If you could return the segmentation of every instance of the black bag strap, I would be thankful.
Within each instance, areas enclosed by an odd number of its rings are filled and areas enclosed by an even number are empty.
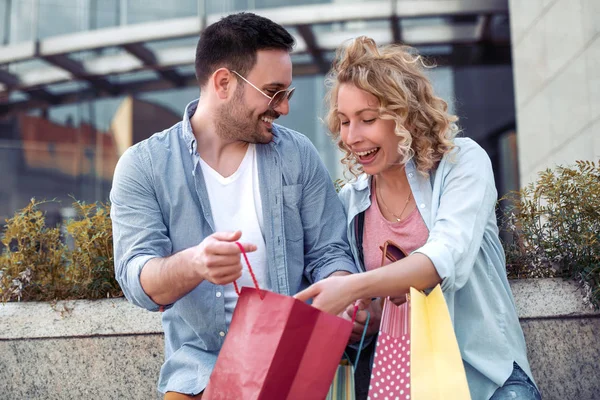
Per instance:
[[[355,234],[357,245],[359,260],[360,264],[364,270],[366,270],[364,265],[363,242],[364,223],[365,215],[364,211],[360,213],[355,217]]]

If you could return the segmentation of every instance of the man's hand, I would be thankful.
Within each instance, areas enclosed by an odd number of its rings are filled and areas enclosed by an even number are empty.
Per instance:
[[[207,237],[198,245],[190,249],[191,262],[202,279],[218,285],[226,285],[240,278],[242,274],[241,254],[241,250],[235,242],[239,240],[241,236],[241,231],[233,232],[217,232]],[[257,247],[252,244],[241,244],[246,252],[251,252],[256,251]]]
[[[382,310],[381,301],[378,299],[371,301],[371,299],[364,299],[359,301],[355,304],[358,305],[358,311],[355,319],[351,336],[348,343],[351,344],[359,342],[362,337],[366,322],[367,316],[367,312],[370,314],[369,323],[366,329],[365,337],[372,336],[378,332],[380,324]],[[347,307],[344,313],[344,318],[350,320],[354,313],[354,304]]]
[[[140,282],[145,293],[157,304],[168,305],[173,303],[188,293],[196,287],[204,280],[220,285],[230,284],[242,275],[242,266],[240,257],[241,251],[235,242],[241,238],[241,231],[235,232],[217,232],[205,238],[200,244],[177,253],[165,258],[154,258],[149,260],[142,269],[140,276]],[[245,251],[250,252],[256,251],[256,246],[252,244],[241,244]]]

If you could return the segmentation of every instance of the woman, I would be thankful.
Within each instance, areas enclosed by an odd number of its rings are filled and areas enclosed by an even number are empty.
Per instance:
[[[327,123],[345,156],[342,161],[357,178],[342,189],[340,195],[347,212],[349,237],[355,260],[364,273],[341,277],[332,277],[317,283],[296,296],[303,301],[312,298],[314,307],[337,314],[356,300],[390,296],[401,299],[412,287],[422,290],[441,284],[454,326],[473,399],[539,399],[540,395],[534,384],[526,354],[526,346],[506,276],[504,253],[499,240],[495,212],[497,197],[490,160],[485,151],[469,138],[455,138],[457,118],[447,112],[447,104],[433,93],[432,85],[424,74],[422,60],[410,48],[398,46],[378,47],[372,39],[361,36],[339,50],[328,80],[330,84],[330,106]],[[384,243],[391,241],[409,255],[380,269]]]

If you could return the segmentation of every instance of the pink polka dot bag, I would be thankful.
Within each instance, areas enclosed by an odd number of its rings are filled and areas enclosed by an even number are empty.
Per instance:
[[[439,284],[428,296],[412,287],[405,303],[398,305],[394,304],[389,298],[384,300],[379,334],[377,340],[368,396],[369,400],[429,400],[470,399],[469,391],[463,364],[450,316]]]

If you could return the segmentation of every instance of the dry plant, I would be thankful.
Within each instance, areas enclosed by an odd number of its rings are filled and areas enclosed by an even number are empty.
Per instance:
[[[510,278],[558,276],[577,280],[586,289],[586,299],[597,308],[600,308],[600,164],[588,161],[577,161],[573,166],[558,166],[554,170],[548,169],[540,173],[537,180],[520,191],[511,193],[503,198],[512,204],[505,209],[502,227],[509,235],[504,244],[507,257],[507,271]]]
[[[87,204],[76,201],[72,204],[77,212],[77,218],[67,222],[65,228],[73,243],[72,249],[68,247],[59,227],[46,227],[45,214],[38,208],[43,203],[32,199],[28,205],[7,220],[2,237],[4,248],[0,257],[0,301],[38,300],[91,299],[119,296],[123,295],[114,277],[112,239],[112,229],[108,204]]]

